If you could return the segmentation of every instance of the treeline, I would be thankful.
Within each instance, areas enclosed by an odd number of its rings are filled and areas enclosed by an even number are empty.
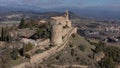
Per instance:
[[[24,18],[21,18],[20,23],[18,27],[19,28],[21,29],[26,28],[30,28],[37,27],[37,23],[36,25],[35,20],[26,21]]]
[[[5,29],[7,28],[2,28],[1,30],[1,34],[0,41],[4,41],[8,42],[10,39],[9,30]]]
[[[39,25],[39,20],[34,20],[36,19],[32,20],[34,19],[28,20],[23,19],[25,18],[21,18],[20,23],[18,27],[19,28],[21,29],[26,28],[44,28],[48,25],[45,23],[46,24]]]

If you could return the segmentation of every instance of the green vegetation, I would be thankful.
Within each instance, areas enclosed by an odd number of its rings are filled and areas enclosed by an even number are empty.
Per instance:
[[[56,60],[60,60],[58,59],[60,58],[58,54],[56,57]]]
[[[49,31],[46,29],[38,29],[35,34],[34,37],[37,38],[49,38],[50,36],[50,31]]]
[[[104,61],[99,62],[99,63],[101,67],[102,68],[115,68],[115,63],[111,57],[108,57],[103,60]]]
[[[1,53],[2,55],[0,56],[0,68],[10,68],[15,65],[24,62],[23,58],[17,55],[19,55],[19,53],[17,49],[14,49],[13,51],[10,49],[9,48],[4,48],[4,49],[3,48]],[[12,52],[11,51],[12,51]]]
[[[32,19],[29,21],[25,21],[25,19],[23,18],[21,18],[20,23],[18,27],[19,28],[21,29],[26,28],[32,28],[30,29],[35,28],[39,27],[38,26],[37,22],[39,21],[33,20]]]
[[[78,57],[76,57],[76,61],[79,61],[81,59]]]
[[[74,34],[71,35],[74,39],[76,35]]]
[[[38,28],[36,29],[43,28],[49,28],[49,24],[48,23],[40,24],[39,25],[39,20],[36,19],[32,20],[34,19],[28,20],[23,19],[25,18],[21,18],[20,23],[18,27],[19,28],[21,29],[26,28],[32,28],[30,29],[34,28]]]
[[[106,56],[105,57],[102,61],[99,62],[99,64],[101,67],[102,68],[115,68],[116,64],[115,66],[115,63],[119,63],[120,61],[120,48],[113,46],[108,46],[104,43],[101,42],[97,43],[96,43],[95,47],[96,45],[95,53],[101,52],[101,51],[105,53]]]
[[[93,59],[93,58],[88,57],[88,55],[93,54],[91,49],[93,45],[90,45],[84,38],[84,37],[79,36],[81,35],[75,34],[74,33],[74,38],[72,37],[70,37],[69,42],[66,46],[65,49],[64,49],[56,54],[50,57],[45,61],[44,60],[43,64],[54,64],[58,65],[73,64],[78,64],[83,65],[81,64],[86,65],[91,65],[89,66],[93,65],[93,67],[98,68],[100,67],[98,65],[98,67],[94,65],[97,64]],[[85,48],[84,52],[79,49],[80,44],[81,45],[86,47]]]
[[[75,34],[73,34],[72,36],[72,40],[73,39],[71,44],[74,46],[78,46],[76,47],[80,49],[79,50],[83,52],[85,54],[90,55],[88,54],[92,54],[92,50],[90,50],[95,48],[95,46],[91,45],[90,44],[88,41],[87,42],[85,38],[80,36],[81,35]],[[79,47],[80,45],[81,49]],[[83,47],[83,51],[82,50]],[[82,45],[82,46],[81,47],[81,45]]]
[[[24,51],[23,50],[24,53],[29,51],[32,50],[34,46],[30,43],[26,44],[28,45],[25,45],[23,49]]]
[[[10,65],[10,66],[14,66],[24,62],[26,61],[21,57],[20,57],[15,60],[11,60]],[[10,68],[9,66],[8,68]]]
[[[15,60],[18,58],[18,51],[16,49],[12,51],[11,53],[11,57],[14,61]]]
[[[36,31],[36,35],[39,37],[42,37],[40,36],[44,35],[45,30],[43,29],[39,29]]]
[[[89,43],[89,44],[94,45],[96,46],[98,43],[99,42],[94,42],[92,39],[92,41],[85,38]]]
[[[11,59],[10,54],[10,50],[9,49],[5,49],[4,53],[0,56],[0,68],[10,68],[10,63]]]
[[[39,20],[31,20],[33,19],[25,21],[25,20],[26,19],[22,18],[18,27],[18,28],[23,29],[24,28],[28,28],[33,29],[33,28],[37,29],[36,33],[32,36],[30,37],[33,39],[45,38],[49,38],[50,36],[50,27],[49,23],[39,24]]]
[[[73,45],[71,44],[70,43],[69,47],[73,48]]]
[[[21,27],[21,29],[26,27],[25,19],[23,18],[21,18],[19,26],[20,29]]]
[[[71,48],[71,56],[74,56],[74,52],[75,53],[73,48],[72,50]]]
[[[49,47],[50,48],[55,46],[56,45],[50,44]]]
[[[81,45],[77,47],[79,48],[79,49],[84,52],[86,47],[84,46],[86,45]]]
[[[106,43],[100,42],[96,44],[94,43],[96,47],[95,52],[97,53],[104,50],[105,48],[105,44]]]
[[[42,53],[44,50],[39,49],[35,51],[35,54]]]
[[[1,35],[0,40],[3,41],[9,41],[10,38],[9,37],[8,30],[4,28],[2,28],[1,33]]]

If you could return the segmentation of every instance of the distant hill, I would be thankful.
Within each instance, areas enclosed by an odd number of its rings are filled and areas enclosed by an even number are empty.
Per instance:
[[[61,7],[46,9],[35,7],[33,7],[29,8],[31,7],[27,7],[23,8],[25,7],[19,8],[21,7],[17,8],[19,7],[6,7],[0,6],[0,16],[5,14],[14,13],[39,13],[48,12],[46,13],[51,12],[62,12],[66,10],[68,10],[72,12],[73,12],[81,17],[86,18],[100,20],[119,20],[120,18],[120,13],[119,15],[120,10],[118,9],[111,8],[113,9],[111,9],[99,7],[100,8],[94,7],[85,8],[71,7]]]

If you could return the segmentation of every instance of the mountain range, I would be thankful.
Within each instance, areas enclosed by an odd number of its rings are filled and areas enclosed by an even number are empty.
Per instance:
[[[103,7],[105,8],[101,7],[90,7],[86,8],[72,7],[63,7],[51,8],[45,9],[45,8],[31,7],[23,7],[25,8],[21,7],[12,7],[4,6],[0,6],[0,15],[2,15],[10,13],[14,13],[18,12],[16,13],[23,12],[27,12],[32,13],[32,12],[36,13],[49,12],[62,12],[66,10],[68,10],[72,12],[73,12],[81,17],[86,18],[98,20],[118,20],[119,22],[120,16],[120,12],[119,14],[120,10],[115,8],[110,9],[112,8],[108,9],[110,8],[107,8]]]

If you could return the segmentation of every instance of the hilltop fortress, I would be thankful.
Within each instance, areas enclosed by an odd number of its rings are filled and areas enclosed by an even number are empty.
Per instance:
[[[77,33],[77,27],[72,27],[72,22],[69,18],[69,14],[67,10],[63,16],[59,16],[51,17],[50,19],[50,23],[47,24],[50,24],[50,28],[51,32],[50,30],[51,34],[50,32],[50,38],[44,41],[40,41],[41,39],[42,38],[35,40],[23,38],[22,41],[22,42],[27,44],[30,43],[36,46],[45,45],[45,44],[58,45],[62,45],[66,39],[67,40],[68,40],[67,36],[70,34],[73,35],[71,34]],[[41,43],[46,42],[43,44]]]
[[[70,19],[69,20],[69,15],[68,11],[66,11],[64,16],[61,16],[51,17],[50,26],[51,24],[51,36],[50,40],[52,40],[50,42],[55,45],[58,45],[63,43],[63,38],[64,40],[66,35],[67,37],[67,35],[71,29],[75,28],[73,27],[72,28],[72,24],[70,23],[72,23]],[[74,31],[74,33],[77,33],[77,29],[76,27]]]
[[[36,40],[26,39],[21,40],[25,43],[29,43],[29,42],[33,44],[37,44],[35,45],[37,46],[28,52],[25,53],[29,55],[30,55],[30,57],[28,63],[27,61],[18,65],[17,65],[12,68],[25,68],[26,64],[27,66],[31,66],[34,67],[35,65],[36,64],[41,63],[47,59],[51,56],[54,55],[62,50],[66,47],[68,42],[69,42],[69,37],[70,39],[71,35],[77,33],[77,29],[76,27],[72,27],[71,20],[69,18],[69,14],[67,10],[64,16],[60,16],[52,17],[51,16],[50,23],[49,23],[51,27],[50,31],[51,29],[50,39],[47,39],[41,42],[40,40],[39,42],[39,39],[35,41]],[[35,54],[36,55],[31,55],[33,53],[38,49],[43,49],[41,48],[45,49],[46,48],[45,45],[49,47],[51,43],[51,45],[56,45],[54,46],[49,49],[45,50],[41,53]]]

